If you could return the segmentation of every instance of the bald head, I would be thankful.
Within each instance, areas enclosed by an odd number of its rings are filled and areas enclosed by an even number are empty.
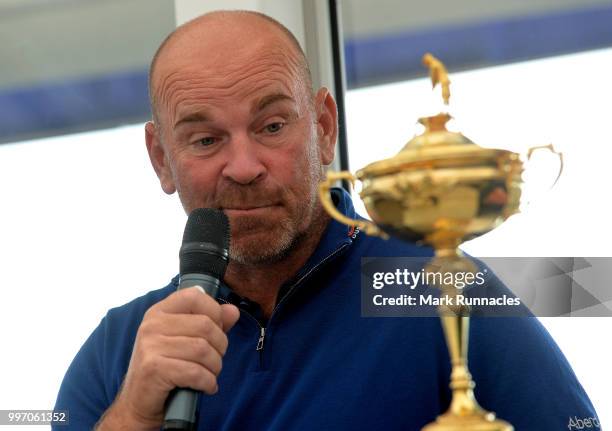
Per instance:
[[[167,60],[171,61],[172,51],[180,50],[183,42],[193,43],[194,39],[204,44],[212,39],[217,38],[219,33],[215,29],[222,28],[226,30],[234,29],[243,31],[247,28],[272,37],[276,39],[280,48],[283,44],[289,55],[294,58],[298,75],[308,94],[310,100],[313,96],[312,81],[311,74],[305,54],[296,38],[284,25],[272,18],[259,12],[242,10],[233,11],[216,11],[199,16],[181,25],[166,37],[157,50],[150,65],[149,72],[149,94],[152,114],[155,121],[159,122],[158,110],[159,100],[159,83],[160,79],[159,64]],[[233,52],[209,52],[208,55],[221,57],[232,56]]]

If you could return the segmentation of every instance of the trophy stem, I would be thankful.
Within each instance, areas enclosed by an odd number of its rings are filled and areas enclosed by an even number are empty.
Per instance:
[[[495,414],[482,409],[476,400],[474,393],[475,384],[469,371],[467,363],[470,312],[469,307],[457,304],[456,297],[462,294],[462,290],[448,284],[438,286],[442,289],[441,296],[448,298],[445,305],[441,305],[438,309],[449,353],[451,364],[450,388],[452,392],[452,398],[448,411],[426,426],[422,431],[512,431],[513,427],[508,423],[495,418]],[[475,271],[476,267],[470,260],[464,257],[458,249],[445,248],[436,251],[436,256],[426,267],[426,272],[462,272]]]

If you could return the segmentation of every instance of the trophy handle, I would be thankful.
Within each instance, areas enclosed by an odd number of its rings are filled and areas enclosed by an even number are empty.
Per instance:
[[[353,219],[342,214],[335,207],[331,198],[330,190],[334,183],[339,180],[348,180],[354,188],[356,178],[350,171],[343,171],[337,172],[328,170],[326,179],[319,184],[319,196],[324,208],[332,218],[341,223],[351,227],[357,227],[368,235],[381,237],[387,239],[389,236],[370,221]]]
[[[564,167],[564,162],[562,153],[555,150],[552,144],[547,145],[535,146],[528,149],[527,154],[527,160],[530,160],[533,153],[538,150],[545,149],[549,150],[552,153],[558,156],[559,160],[559,170],[556,179],[550,187],[551,190],[557,183],[563,171]]]

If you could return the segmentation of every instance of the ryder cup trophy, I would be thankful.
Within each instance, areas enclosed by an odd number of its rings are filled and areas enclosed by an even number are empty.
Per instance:
[[[546,149],[559,157],[559,176],[563,166],[562,155],[554,151],[551,145],[532,148],[524,155],[505,150],[480,147],[460,133],[448,131],[445,124],[452,117],[444,111],[436,115],[418,119],[425,129],[423,133],[411,139],[396,156],[369,164],[354,175],[349,172],[328,172],[326,180],[320,184],[320,197],[325,208],[333,218],[350,226],[358,227],[367,234],[385,237],[389,235],[432,246],[436,254],[426,266],[425,271],[460,272],[473,272],[476,265],[457,248],[461,243],[489,232],[519,210],[521,199],[524,162],[537,149]],[[450,382],[452,398],[449,410],[425,427],[423,431],[511,431],[514,427],[479,406],[474,396],[474,384],[467,365],[469,321],[469,306],[439,306],[438,311],[444,331],[452,367]],[[328,191],[337,180],[361,181],[362,188],[360,195],[373,222],[347,218],[335,209]],[[442,63],[430,54],[423,56],[423,63],[429,68],[433,87],[440,83],[444,104],[448,105],[450,96],[449,81],[446,69]],[[451,297],[462,294],[462,290],[452,285],[439,285],[442,295]]]

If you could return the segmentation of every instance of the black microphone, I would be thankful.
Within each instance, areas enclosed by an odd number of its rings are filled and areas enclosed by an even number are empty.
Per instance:
[[[200,208],[192,211],[188,218],[183,237],[183,242],[179,253],[180,267],[179,290],[195,286],[201,286],[206,293],[216,299],[220,284],[225,272],[229,258],[229,244],[230,234],[228,218],[221,210],[205,208]],[[199,396],[199,392],[188,388],[176,388],[170,393],[167,401],[164,422],[164,430],[195,430],[197,426],[197,408]]]

